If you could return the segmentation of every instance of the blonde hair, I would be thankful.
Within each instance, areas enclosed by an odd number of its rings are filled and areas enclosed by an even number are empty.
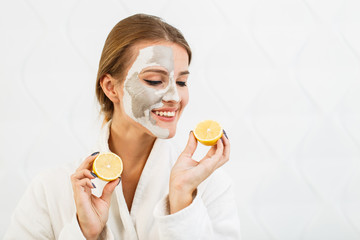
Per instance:
[[[101,87],[100,82],[103,77],[107,74],[109,74],[119,81],[124,81],[126,70],[133,61],[134,56],[132,48],[136,43],[150,41],[159,41],[163,40],[175,43],[180,45],[187,51],[190,65],[192,55],[190,47],[182,34],[179,30],[163,21],[161,18],[155,16],[143,14],[137,14],[122,20],[116,24],[109,34],[105,42],[99,64],[96,83],[96,96],[101,108],[100,110],[103,115],[106,122],[113,118],[114,107],[112,101],[106,96]]]

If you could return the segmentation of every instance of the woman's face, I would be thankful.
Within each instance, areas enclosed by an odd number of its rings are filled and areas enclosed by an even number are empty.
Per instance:
[[[188,69],[188,55],[186,50],[177,44],[165,42],[161,42],[157,44],[140,44],[135,47],[135,50],[138,54],[136,59],[129,69],[124,82],[121,86],[123,87],[122,107],[127,115],[133,120],[140,124],[155,136],[161,138],[170,138],[175,135],[177,123],[184,109],[188,102],[189,96],[188,97],[187,79],[189,74]]]

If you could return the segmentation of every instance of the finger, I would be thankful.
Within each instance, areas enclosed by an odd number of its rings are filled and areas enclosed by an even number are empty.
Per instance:
[[[217,163],[215,169],[216,169],[223,165],[226,161],[224,161],[225,157],[224,159],[224,152],[225,148],[223,139],[222,138],[218,140],[217,145],[217,150],[213,157],[215,158]]]
[[[228,138],[227,139],[226,135],[224,136],[223,134],[222,138],[224,146],[223,157],[227,159],[229,159],[230,153],[230,142]]]
[[[219,139],[216,143],[216,144],[211,147],[203,159],[199,161],[201,161],[209,158],[213,158],[217,153],[217,155],[221,155],[222,150],[223,148],[223,144],[221,140]]]
[[[209,158],[213,156],[215,153],[217,148],[216,147],[217,145],[216,144],[212,146],[207,153],[205,157],[205,158]]]
[[[219,162],[218,163],[217,168],[218,168],[223,165],[229,160],[230,154],[230,142],[225,133],[225,130],[224,133],[221,139],[222,139],[222,141],[224,145],[223,155],[222,156]]]
[[[220,159],[223,153],[224,147],[223,141],[221,141],[220,139],[217,141],[215,154],[211,157],[215,159]]]
[[[82,178],[84,179],[79,180],[74,183],[74,185],[76,189],[77,190],[81,190],[85,191],[89,189],[95,188],[95,185],[89,180],[91,179],[86,178]]]
[[[109,204],[110,204],[111,196],[114,190],[119,183],[120,183],[121,179],[119,177],[118,179],[108,182],[105,186],[103,190],[103,192],[100,198]]]
[[[224,130],[223,129],[224,135],[223,133],[220,139],[220,141],[222,141],[224,147],[223,154],[224,156],[228,156],[230,151],[230,143],[226,135]],[[215,145],[210,148],[206,155],[208,157],[210,157],[215,154],[216,150],[217,142]]]
[[[83,170],[76,171],[72,176],[73,179],[75,180],[79,180],[85,178],[93,179],[97,177],[96,175],[89,170],[87,169],[81,169]]]
[[[85,169],[89,169],[90,170],[92,166],[92,164],[95,159],[99,153],[100,152],[96,152],[92,154],[85,159],[81,164],[77,170]]]
[[[189,157],[193,157],[192,156],[194,153],[197,147],[197,141],[195,137],[194,136],[193,132],[191,131],[189,135],[189,138],[186,146],[183,152],[183,154],[185,154],[189,156]]]
[[[214,154],[211,156],[210,157],[206,155],[203,159],[199,161],[199,165],[200,165],[205,168],[203,170],[212,172],[211,171],[215,170],[216,166],[220,160],[221,159],[224,147],[222,141],[219,139],[217,142],[216,146],[216,150]],[[211,150],[210,148],[209,153]],[[215,147],[214,148],[215,150]]]

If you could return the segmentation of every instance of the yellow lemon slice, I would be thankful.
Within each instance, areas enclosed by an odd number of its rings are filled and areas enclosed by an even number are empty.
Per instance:
[[[121,158],[117,155],[113,153],[109,152],[107,153],[100,153],[95,159],[93,163],[93,172],[101,179],[106,181],[110,181],[114,180],[120,176],[123,170],[123,164]]]
[[[211,120],[206,120],[199,123],[198,123],[193,132],[196,139],[201,143],[207,146],[211,146],[215,145],[218,140],[222,137],[223,131],[222,127],[221,126],[218,122]]]

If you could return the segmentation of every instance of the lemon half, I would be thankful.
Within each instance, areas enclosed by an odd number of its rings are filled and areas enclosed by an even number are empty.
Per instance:
[[[95,159],[93,163],[93,172],[101,179],[106,181],[110,181],[114,180],[120,176],[123,170],[123,164],[121,158],[117,155],[113,153],[109,152],[107,153],[100,153]]]
[[[193,132],[196,139],[201,143],[207,146],[211,146],[215,145],[217,141],[221,138],[223,133],[223,129],[220,124],[216,121],[212,120],[206,120],[197,124]]]

